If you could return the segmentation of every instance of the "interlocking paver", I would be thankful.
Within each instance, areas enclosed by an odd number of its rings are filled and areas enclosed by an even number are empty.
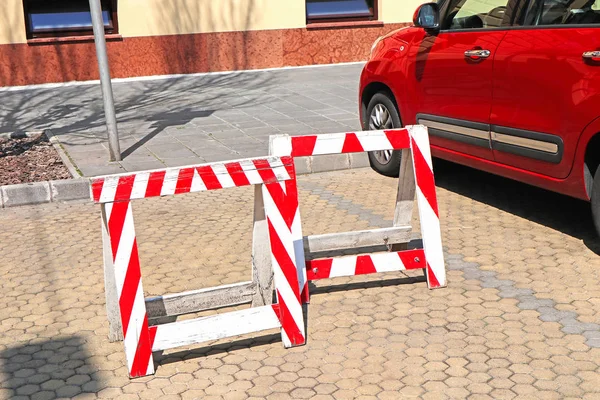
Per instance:
[[[99,210],[91,204],[60,204],[0,210],[1,307],[0,326],[0,399],[22,396],[41,399],[52,396],[87,398],[211,398],[234,399],[261,398],[496,398],[597,398],[600,352],[596,346],[599,309],[597,273],[600,261],[589,246],[593,233],[579,202],[447,163],[436,169],[443,239],[447,258],[449,287],[429,292],[419,271],[390,273],[388,282],[375,275],[335,280],[338,289],[329,288],[330,281],[314,282],[308,313],[308,340],[306,346],[284,350],[277,335],[255,335],[210,346],[191,347],[156,354],[157,375],[129,381],[121,343],[108,343],[104,302]],[[252,188],[134,202],[134,210],[146,296],[249,280],[250,274]],[[396,180],[380,177],[367,169],[299,177],[305,235],[391,225]],[[419,228],[415,214],[415,232]]]

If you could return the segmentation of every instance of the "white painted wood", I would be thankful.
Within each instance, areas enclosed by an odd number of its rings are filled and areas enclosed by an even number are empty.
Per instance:
[[[272,304],[274,287],[273,278],[273,273],[271,263],[271,254],[268,233],[268,225],[265,214],[262,189],[259,184],[254,187],[254,206],[253,229],[252,260],[252,279],[256,289],[252,301],[252,306],[255,307]]]
[[[252,282],[239,283],[184,292],[180,293],[146,298],[145,300],[148,316],[150,318],[155,318],[178,315],[242,304],[249,303],[253,298],[255,291],[255,284]]]
[[[306,252],[313,253],[334,250],[359,248],[408,242],[410,238],[411,226],[400,226],[368,230],[338,233],[313,235],[304,237],[304,247]]]
[[[271,306],[259,307],[184,321],[165,324],[157,326],[157,331],[152,351],[157,351],[206,342],[280,327],[280,323]]]
[[[101,214],[102,232],[104,271],[105,289],[106,308],[109,324],[109,342],[123,341],[123,336],[116,282],[115,271],[112,256],[112,250],[110,240],[110,236],[108,232],[108,217],[105,209],[106,205],[102,203],[101,208]]]
[[[407,249],[407,244],[410,240],[410,234],[412,230],[411,224],[415,197],[415,181],[411,149],[403,149],[401,155],[401,160],[397,196],[393,224],[394,227],[409,227],[408,236],[404,243],[393,243],[387,247],[391,251],[401,251]]]

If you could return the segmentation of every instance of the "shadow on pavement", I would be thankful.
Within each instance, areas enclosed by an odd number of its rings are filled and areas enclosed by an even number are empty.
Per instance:
[[[97,367],[92,364],[85,340],[79,336],[71,336],[67,337],[59,337],[55,339],[9,348],[0,353],[1,369],[5,379],[0,386],[13,392],[8,398],[58,399],[71,398],[82,393],[94,394],[103,389],[98,379]]]
[[[160,366],[183,361],[206,357],[206,356],[232,352],[239,350],[244,349],[281,342],[281,333],[273,333],[259,336],[252,338],[235,340],[219,344],[208,344],[202,347],[174,352],[166,354],[162,352],[155,352],[153,355],[155,364],[159,369]]]
[[[445,189],[520,217],[556,230],[582,240],[587,247],[596,254],[600,254],[600,241],[597,236],[594,228],[589,204],[584,201],[542,189],[509,179],[436,158],[434,164],[436,185]]]

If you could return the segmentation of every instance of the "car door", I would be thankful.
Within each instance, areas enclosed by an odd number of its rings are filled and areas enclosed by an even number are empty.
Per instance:
[[[587,125],[600,114],[600,52],[594,53],[600,50],[600,0],[531,0],[522,17],[524,27],[509,31],[497,50],[494,62],[493,105],[490,119],[493,151],[497,162],[521,168],[555,178],[566,178],[570,173],[579,136]]]
[[[450,0],[443,3],[441,10],[441,31],[437,33],[423,32],[411,48],[412,57],[415,61],[409,74],[414,74],[414,97],[412,106],[417,122],[428,126],[432,145],[486,159],[493,159],[489,135],[489,120],[492,98],[493,59],[499,44],[510,26],[512,13],[517,0]]]

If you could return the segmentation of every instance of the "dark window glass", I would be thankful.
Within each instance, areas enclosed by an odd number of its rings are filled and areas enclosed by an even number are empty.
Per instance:
[[[43,37],[77,35],[87,35],[92,34],[92,28],[91,17],[88,0],[25,0],[25,5],[27,29],[29,37]],[[114,2],[110,0],[104,0],[101,2],[102,8],[102,15],[105,28],[108,33],[116,33],[115,13],[113,7]]]
[[[526,20],[526,25],[571,25],[594,24],[600,24],[600,0],[539,0],[531,2],[531,6],[527,13]]]
[[[339,19],[345,19],[349,18],[356,19],[370,19],[375,16],[374,9],[374,0],[306,0],[306,11],[308,20]]]
[[[510,23],[506,19],[509,0],[455,0],[450,3],[449,11],[444,21],[443,26],[444,29],[474,29],[497,28],[504,26]]]

